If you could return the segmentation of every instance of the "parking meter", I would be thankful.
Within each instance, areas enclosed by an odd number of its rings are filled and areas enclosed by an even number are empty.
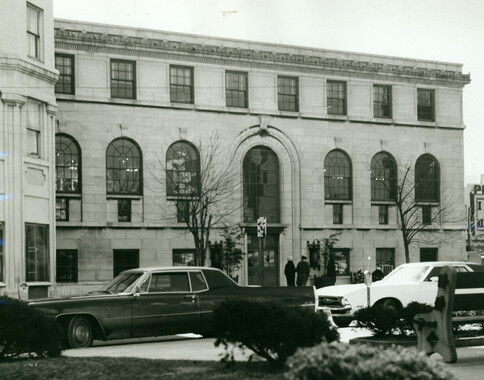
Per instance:
[[[364,282],[367,288],[367,305],[369,308],[371,304],[370,299],[370,287],[372,283],[372,278],[371,274],[369,270],[366,270],[364,273]]]

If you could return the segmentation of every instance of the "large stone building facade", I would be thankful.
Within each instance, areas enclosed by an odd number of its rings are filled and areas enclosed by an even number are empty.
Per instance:
[[[402,168],[411,167],[419,216],[425,220],[426,238],[415,239],[410,248],[410,260],[465,260],[465,213],[463,185],[463,139],[462,90],[469,81],[460,64],[426,61],[251,42],[79,22],[55,20],[55,65],[60,74],[56,85],[57,117],[55,135],[56,168],[55,189],[56,234],[49,281],[52,296],[76,294],[97,288],[121,270],[135,266],[156,266],[190,264],[194,257],[194,242],[185,225],[177,220],[173,193],[187,191],[203,162],[203,142],[219,136],[223,145],[221,161],[232,163],[241,185],[234,197],[240,206],[230,218],[230,224],[241,227],[244,258],[238,274],[240,284],[259,285],[286,285],[283,269],[288,255],[298,261],[303,254],[311,258],[312,276],[319,273],[316,254],[324,239],[337,232],[339,240],[334,247],[338,282],[350,282],[350,273],[385,264],[387,269],[406,261],[397,210],[392,198],[402,182]],[[267,217],[268,229],[263,250],[260,254],[255,225],[259,216]],[[452,207],[446,206],[444,193],[452,196]],[[211,235],[214,241],[222,237],[216,228]],[[166,172],[177,172],[170,182],[166,178]]]

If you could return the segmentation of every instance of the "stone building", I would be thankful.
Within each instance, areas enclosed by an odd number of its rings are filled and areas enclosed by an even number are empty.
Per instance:
[[[254,285],[286,285],[283,269],[287,257],[309,256],[313,275],[320,274],[318,257],[322,242],[335,232],[341,233],[334,247],[338,283],[350,282],[350,273],[384,264],[389,269],[406,261],[396,208],[392,198],[402,181],[402,167],[411,166],[419,217],[426,222],[427,238],[414,241],[410,251],[411,260],[465,260],[465,213],[463,185],[463,139],[462,90],[470,80],[458,64],[260,43],[55,19],[55,66],[60,76],[54,88],[58,107],[55,135],[56,168],[55,189],[56,237],[50,279],[52,295],[76,294],[96,289],[120,271],[129,267],[189,264],[195,258],[193,238],[178,220],[173,195],[189,188],[203,162],[199,143],[220,135],[225,162],[232,161],[241,185],[235,199],[240,206],[230,221],[242,229],[243,264],[238,273],[239,283]],[[259,216],[267,217],[267,237],[260,255],[255,224]],[[452,208],[444,204],[445,194],[451,194]],[[220,240],[220,231],[213,231],[213,240]],[[167,182],[166,171],[177,173]]]
[[[19,282],[27,282],[31,285],[30,292],[31,297],[46,296],[55,274],[55,189],[54,132],[56,105],[54,87],[57,77],[54,62],[54,25],[51,0],[32,0],[28,2],[9,0],[2,3],[0,27],[1,40],[0,45],[0,293],[17,295]]]

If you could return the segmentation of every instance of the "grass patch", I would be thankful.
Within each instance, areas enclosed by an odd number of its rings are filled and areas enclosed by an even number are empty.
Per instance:
[[[265,379],[274,380],[283,378],[284,369],[275,370],[267,362],[237,362],[233,367],[226,367],[219,362],[206,361],[168,360],[159,360],[128,358],[114,358],[92,357],[88,358],[60,357],[59,358],[35,359],[19,359],[0,363],[0,378],[5,379],[27,379],[31,380],[44,379],[54,380],[75,379],[101,379],[106,380],[135,379],[139,378],[148,379],[206,379]]]

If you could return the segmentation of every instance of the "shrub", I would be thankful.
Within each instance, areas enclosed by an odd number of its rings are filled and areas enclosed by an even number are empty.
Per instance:
[[[413,320],[416,314],[421,313],[428,312],[433,309],[431,305],[416,302],[412,302],[398,312],[392,309],[387,309],[383,310],[378,304],[358,310],[354,315],[359,327],[364,327],[368,329],[375,335],[386,335],[390,334],[397,335],[415,335],[415,330],[413,324]]]
[[[217,338],[215,346],[223,345],[226,350],[226,355],[222,360],[228,360],[233,361],[233,346],[250,349],[259,356],[263,357],[272,364],[283,364],[288,356],[292,355],[298,347],[309,347],[317,344],[324,340],[331,342],[340,338],[336,328],[331,326],[325,314],[315,313],[313,309],[305,309],[276,302],[264,302],[240,299],[223,301],[214,311],[214,328]],[[232,344],[232,351],[229,350],[229,344]]]
[[[446,380],[455,379],[454,375],[441,364],[412,349],[393,346],[387,350],[379,346],[359,345],[350,345],[335,342],[331,344],[324,343],[309,349],[300,349],[291,357],[287,361],[286,379],[302,379],[306,380],[319,379],[331,380],[335,379],[358,380],[385,380],[389,379],[396,380]]]
[[[60,356],[62,349],[62,335],[59,327],[55,320],[49,318],[40,311],[28,306],[25,302],[7,297],[3,296],[0,299],[0,360],[12,358],[20,355],[26,353],[32,356],[43,357],[47,356],[52,357]]]

